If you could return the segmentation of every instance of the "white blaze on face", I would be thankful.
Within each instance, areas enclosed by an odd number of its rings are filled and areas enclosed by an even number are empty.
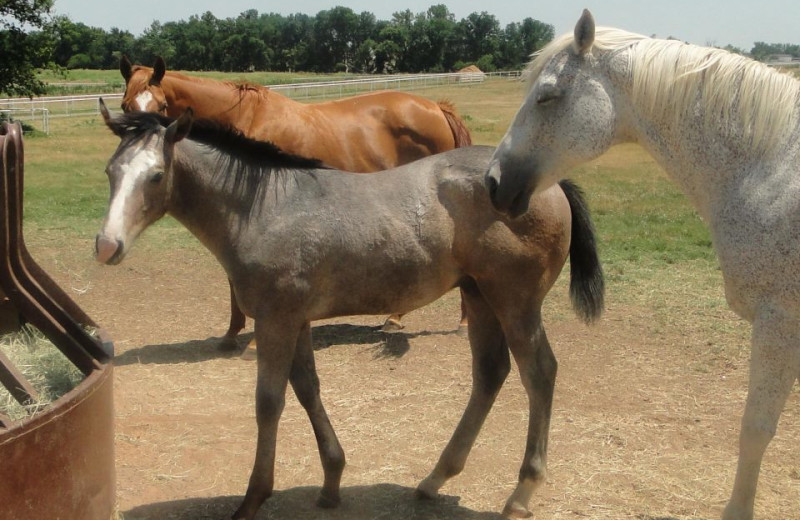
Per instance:
[[[134,223],[127,221],[129,217],[137,214],[142,209],[129,207],[137,189],[141,189],[141,184],[145,182],[145,178],[158,164],[158,155],[152,150],[144,150],[140,152],[134,152],[134,160],[127,164],[120,166],[121,181],[111,201],[102,235],[111,239],[125,241]]]
[[[147,105],[153,100],[153,96],[151,92],[147,91],[143,91],[135,97],[135,102],[138,106],[138,110],[143,111],[147,111]]]

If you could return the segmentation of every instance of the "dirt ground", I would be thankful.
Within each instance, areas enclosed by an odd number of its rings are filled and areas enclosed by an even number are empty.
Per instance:
[[[537,519],[718,519],[733,482],[739,424],[746,391],[748,348],[723,355],[691,330],[663,328],[651,335],[652,309],[620,306],[609,293],[605,317],[596,326],[586,327],[571,315],[565,288],[568,272],[548,298],[545,324],[560,364],[550,439],[548,481],[530,503]],[[210,256],[196,247],[167,252],[157,244],[159,230],[151,230],[120,267],[103,267],[92,264],[90,239],[69,254],[40,248],[36,258],[114,338],[116,351],[115,386],[118,509],[124,519],[228,519],[245,492],[255,449],[254,389],[255,364],[217,350],[217,341],[228,325],[228,291],[224,276]],[[314,323],[316,358],[325,404],[348,458],[343,481],[343,502],[339,510],[318,510],[314,505],[322,474],[310,424],[293,395],[289,395],[281,423],[276,468],[276,493],[262,507],[258,519],[453,519],[494,520],[514,486],[522,455],[527,421],[527,401],[516,371],[512,371],[462,474],[447,483],[438,501],[416,501],[413,488],[431,470],[461,415],[471,386],[468,341],[455,333],[459,311],[456,291],[436,302],[407,316],[402,333],[380,333],[381,315]],[[797,390],[791,397],[765,461],[757,499],[757,518],[772,520],[800,520],[800,401]]]

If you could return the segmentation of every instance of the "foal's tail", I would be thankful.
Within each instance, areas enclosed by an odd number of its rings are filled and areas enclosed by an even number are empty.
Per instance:
[[[472,145],[471,135],[463,120],[458,114],[453,104],[448,101],[443,100],[436,102],[445,117],[449,125],[453,135],[455,143],[455,148],[470,146]]]
[[[563,180],[558,183],[568,199],[572,215],[572,222],[570,252],[570,272],[571,278],[569,291],[573,307],[580,318],[587,323],[591,323],[600,317],[604,308],[604,277],[597,251],[594,226],[581,189],[568,180]]]

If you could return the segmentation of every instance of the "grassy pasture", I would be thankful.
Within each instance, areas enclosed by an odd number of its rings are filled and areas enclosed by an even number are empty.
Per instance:
[[[743,346],[746,328],[727,310],[722,291],[721,278],[707,229],[681,193],[652,159],[637,145],[622,145],[614,148],[598,159],[575,170],[572,176],[586,191],[598,232],[602,256],[609,282],[609,303],[644,305],[656,309],[659,317],[653,327],[679,326],[723,334],[712,342]],[[108,188],[103,169],[118,141],[96,117],[52,120],[51,136],[36,136],[26,140],[26,223],[29,240],[62,244],[65,249],[74,250],[79,243],[81,254],[91,254],[91,240],[99,226],[106,207]],[[523,86],[518,80],[492,79],[483,83],[466,86],[436,87],[416,92],[434,100],[447,99],[454,102],[469,126],[476,144],[498,144],[522,100]],[[144,240],[159,236],[153,246],[199,248],[198,243],[174,221],[165,218],[158,226],[161,231],[145,234]]]
[[[37,77],[47,84],[47,95],[72,95],[106,93],[118,93],[124,90],[125,84],[118,69],[102,70],[76,69],[66,71],[62,74],[54,71],[41,71]],[[351,79],[359,76],[351,74],[278,73],[270,72],[254,72],[228,73],[212,71],[196,71],[192,72],[178,71],[195,76],[205,77],[213,79],[252,83],[262,85],[273,85],[319,81],[337,81]],[[142,65],[153,66],[149,63]]]
[[[643,343],[651,339],[669,357],[680,360],[680,377],[691,371],[704,378],[730,359],[738,366],[746,365],[748,326],[728,311],[723,294],[721,276],[705,226],[661,168],[637,145],[622,145],[574,171],[571,176],[584,189],[593,214],[607,277],[607,320],[618,320],[615,331],[632,324]],[[91,260],[94,235],[99,228],[107,205],[108,187],[103,168],[118,142],[97,117],[52,120],[51,136],[40,135],[26,139],[26,239],[34,257],[48,269],[57,269],[61,278],[69,279],[73,290],[82,290],[99,268]],[[119,493],[127,505],[157,501],[138,489],[145,487],[163,489],[166,496],[184,496],[186,491],[178,485],[190,471],[177,464],[173,440],[147,435],[162,413],[176,429],[169,434],[179,446],[193,442],[194,419],[206,424],[209,417],[189,414],[207,392],[221,393],[217,382],[233,371],[237,381],[249,372],[246,366],[215,359],[191,367],[185,350],[204,352],[202,345],[169,344],[160,345],[127,344],[116,382],[123,406],[116,419],[126,426],[118,432]],[[722,487],[720,475],[696,475],[677,481],[679,476],[653,471],[643,474],[631,468],[631,483],[622,478],[605,491],[598,481],[625,473],[630,463],[611,458],[593,466],[590,461],[598,434],[602,436],[601,449],[631,443],[618,451],[637,453],[655,464],[668,458],[662,454],[665,429],[687,430],[686,423],[645,423],[641,428],[632,421],[644,421],[638,413],[613,424],[614,414],[625,415],[623,410],[605,409],[602,416],[587,416],[587,435],[578,442],[583,447],[574,465],[586,460],[591,477],[570,482],[569,472],[558,464],[571,456],[567,450],[554,454],[552,467],[559,481],[551,495],[567,491],[550,508],[570,507],[572,491],[588,495],[592,503],[615,504],[621,509],[651,512],[634,516],[641,519],[678,518],[660,514],[662,501],[651,507],[627,503],[632,488],[677,489],[695,485],[698,479],[712,480],[697,487],[702,491],[713,487],[712,500],[719,500],[729,491]],[[416,91],[426,97],[453,101],[467,122],[476,144],[496,144],[502,137],[523,98],[520,82],[494,78],[486,83]],[[167,217],[141,237],[136,247],[139,261],[164,250],[177,259],[177,252],[187,251],[187,265],[196,262],[202,247],[178,224]],[[141,305],[148,306],[168,289],[148,285],[147,261],[133,262],[115,268],[120,275],[131,272],[124,280],[134,280],[133,291],[153,290]],[[348,350],[326,349],[320,353],[328,362],[319,364],[344,371],[353,364],[351,357],[369,349],[370,339]],[[386,390],[408,400],[441,399],[435,392],[405,394],[406,388],[416,388],[410,371],[403,371],[403,379],[391,380]],[[614,356],[642,357],[641,364],[653,363],[645,354],[629,350],[615,352],[613,336],[600,338],[595,368]],[[565,297],[557,294],[546,302],[546,323],[569,323],[573,316]],[[193,392],[169,391],[159,399],[147,400],[143,414],[136,388],[144,385],[154,388],[191,388]],[[636,403],[664,416],[686,403],[671,395],[668,404]],[[687,501],[686,510],[674,505],[681,518],[700,518],[690,507],[697,502],[708,508],[721,508],[706,497]],[[241,403],[252,392],[249,384],[225,386],[232,403]],[[647,428],[655,429],[658,442],[642,441],[619,432],[615,428],[640,432]],[[194,371],[190,386],[181,386],[172,379],[181,366]],[[571,414],[569,427],[581,430],[583,417],[573,410],[580,402],[561,413]],[[122,281],[108,300],[135,298]],[[134,328],[147,328],[150,322],[133,312],[125,316]],[[307,459],[298,464],[287,456],[280,464],[308,474]],[[153,352],[172,354],[179,362],[152,363]],[[337,402],[350,403],[350,398],[326,377],[326,388],[336,388]],[[226,301],[203,301],[185,305],[225,308]],[[391,476],[375,478],[396,480],[397,465],[411,464],[402,460],[389,464]],[[207,446],[202,443],[187,457],[207,456]],[[701,465],[697,460],[679,463],[692,473]],[[125,519],[167,517],[140,515],[136,511],[124,513]],[[631,381],[625,381],[631,388],[647,388],[649,381]],[[157,444],[169,445],[160,456],[148,450]],[[384,365],[373,362],[371,376],[379,377]],[[578,505],[574,515],[565,509],[563,515],[612,518],[581,513]],[[581,393],[588,402],[598,397],[585,387]],[[562,276],[556,291],[564,292],[569,276]],[[727,470],[732,469],[734,454],[725,453]],[[179,413],[169,397],[182,396]],[[176,320],[175,328],[191,327],[191,321]],[[153,341],[162,341],[163,332],[145,335]],[[203,458],[202,473],[212,473],[212,466]],[[347,428],[347,414],[333,414]],[[493,443],[502,435],[489,432],[485,437]],[[548,506],[547,499],[538,499],[533,508]],[[396,424],[387,422],[381,429],[394,432]],[[369,438],[371,434],[353,427],[360,437]],[[563,431],[554,431],[552,439],[564,439]],[[571,378],[565,377],[558,388],[568,387]],[[502,461],[492,452],[491,467]],[[555,427],[566,429],[563,415]],[[602,420],[611,423],[606,430],[596,422]],[[449,341],[433,334],[429,341]],[[211,495],[230,493],[213,488]],[[196,385],[202,377],[213,383]],[[494,509],[496,504],[482,505],[480,509]],[[242,446],[231,442],[230,449],[237,450]],[[140,476],[155,474],[151,482]],[[450,426],[438,430],[449,435]],[[742,402],[739,393],[730,400]],[[243,446],[252,446],[250,435]],[[438,313],[437,301],[430,309]],[[358,417],[358,409],[347,412]],[[119,307],[137,309],[133,304]]]
[[[652,159],[637,145],[621,145],[596,160],[576,169],[572,176],[584,189],[593,212],[608,284],[607,305],[644,308],[654,315],[646,334],[660,334],[676,328],[685,332],[686,337],[707,337],[706,344],[691,346],[710,349],[724,357],[746,355],[747,327],[726,308],[720,274],[707,229],[681,193]],[[27,241],[35,256],[69,271],[72,265],[86,265],[107,204],[108,186],[104,171],[105,163],[117,144],[117,139],[107,130],[98,116],[52,120],[51,136],[35,135],[25,139],[26,165],[25,223]],[[455,103],[470,128],[475,143],[493,145],[500,141],[521,101],[523,93],[521,82],[504,79],[493,79],[482,84],[430,89],[419,93],[434,100],[447,99]],[[168,217],[140,239],[150,250],[173,249],[199,250],[203,247],[176,222]],[[557,305],[550,312],[567,317],[571,310]],[[562,277],[559,283],[565,287],[568,277]]]

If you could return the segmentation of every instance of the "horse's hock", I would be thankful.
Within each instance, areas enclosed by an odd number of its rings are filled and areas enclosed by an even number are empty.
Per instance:
[[[58,518],[64,520],[108,520],[115,513],[115,492],[112,367],[111,362],[113,347],[96,325],[53,281],[33,260],[26,250],[22,235],[23,146],[20,125],[4,123],[0,129],[0,148],[2,152],[2,176],[0,186],[0,332],[8,332],[27,322],[39,329],[84,375],[84,379],[72,390],[52,403],[45,411],[16,422],[0,414],[0,520],[33,520]],[[0,350],[0,382],[21,405],[34,397],[35,389]],[[87,332],[87,327],[98,329],[96,336]]]

